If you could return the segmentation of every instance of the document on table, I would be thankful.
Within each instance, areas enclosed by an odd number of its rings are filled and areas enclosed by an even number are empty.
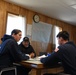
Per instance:
[[[41,57],[42,58],[48,57],[44,55],[40,56],[34,58],[30,58],[29,60],[34,61],[40,61]]]

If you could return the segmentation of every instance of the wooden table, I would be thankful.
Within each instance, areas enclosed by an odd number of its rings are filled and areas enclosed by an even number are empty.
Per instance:
[[[44,69],[46,69],[46,67],[44,67],[42,63],[38,60],[26,60],[28,61],[24,61],[20,62],[20,64],[26,67],[31,68],[36,70],[36,74],[33,75],[41,75],[41,71]],[[54,68],[56,69],[57,66],[51,68],[55,69]],[[47,69],[48,69],[48,68],[47,67]]]

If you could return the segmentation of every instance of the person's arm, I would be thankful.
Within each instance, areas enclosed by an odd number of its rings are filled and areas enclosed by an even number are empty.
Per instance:
[[[31,52],[30,55],[32,58],[36,57],[36,54],[32,46],[30,45]]]
[[[19,50],[18,45],[17,43],[12,40],[12,41],[9,42],[9,51],[12,57],[15,62],[20,62],[20,61],[29,59],[29,57],[27,56]]]
[[[51,54],[51,55],[47,57],[43,58],[40,59],[41,62],[46,66],[51,66],[55,65],[59,62],[58,53],[59,52],[54,52],[52,53]]]

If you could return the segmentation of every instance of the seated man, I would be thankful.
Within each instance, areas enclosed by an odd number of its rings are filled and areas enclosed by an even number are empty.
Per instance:
[[[2,42],[0,46],[0,69],[6,67],[12,66],[14,62],[18,63],[16,62],[21,62],[21,61],[29,59],[29,57],[25,55],[25,54],[21,52],[17,43],[21,38],[22,35],[22,31],[17,29],[14,29],[11,33],[11,35],[7,35],[5,34],[1,40],[2,40]],[[17,66],[17,71],[18,71],[17,75],[27,75],[27,72],[25,68],[23,71],[22,67],[23,69],[23,65],[19,70]],[[11,72],[7,74],[2,74],[5,75],[15,75]]]
[[[41,58],[41,62],[46,66],[51,66],[57,64],[58,62],[62,62],[62,65],[64,69],[64,73],[67,73],[65,74],[57,74],[60,75],[76,75],[76,45],[71,41],[69,41],[69,35],[67,31],[61,31],[63,32],[59,32],[57,36],[58,40],[58,42],[60,46],[57,46],[59,47],[55,49],[53,53],[51,53],[51,55],[45,58]]]
[[[22,42],[21,43],[20,45],[19,43],[19,47],[22,53],[24,53],[31,58],[33,58],[37,55],[36,54],[33,48],[30,44],[29,38],[28,37],[24,37]],[[26,68],[27,73],[28,73],[32,70],[30,68]],[[23,70],[24,70],[24,69],[23,68]]]
[[[24,52],[27,56],[29,54],[30,57],[33,58],[37,55],[36,54],[33,48],[30,44],[29,38],[28,37],[24,37],[22,42],[21,43],[20,45],[19,43],[20,50],[21,50],[23,54]]]

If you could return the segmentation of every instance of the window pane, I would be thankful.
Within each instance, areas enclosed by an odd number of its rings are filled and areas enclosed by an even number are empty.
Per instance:
[[[17,43],[20,43],[21,42],[23,37],[26,36],[26,18],[24,17],[11,14],[8,14],[7,21],[6,34],[11,35],[11,31],[14,29],[20,29],[22,32],[22,37],[20,41]]]
[[[57,37],[56,37],[59,32],[62,31],[62,28],[58,27],[59,26],[54,26],[53,29],[53,40],[54,48],[57,48],[59,46],[58,42]]]

